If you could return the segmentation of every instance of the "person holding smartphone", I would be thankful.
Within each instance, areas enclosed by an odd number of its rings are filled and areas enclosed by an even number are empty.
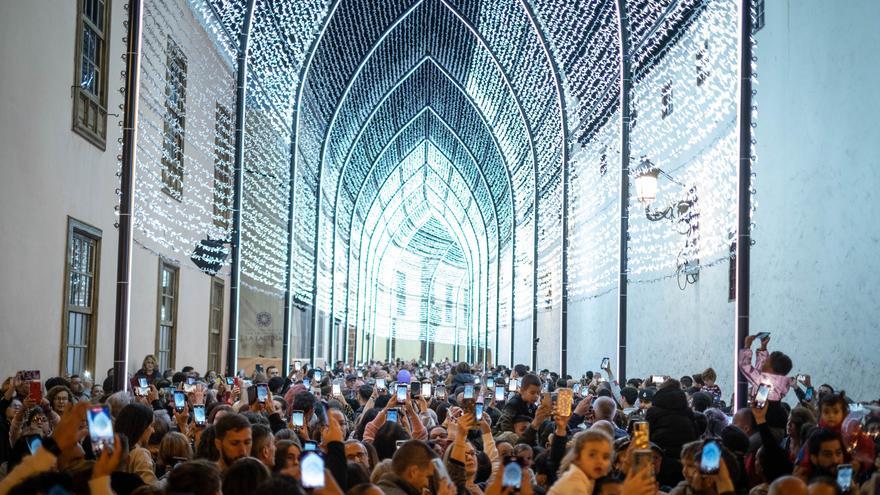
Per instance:
[[[367,424],[364,430],[363,439],[364,442],[373,442],[378,431],[386,421],[390,410],[394,409],[398,409],[399,413],[398,422],[406,422],[412,438],[413,439],[426,441],[428,438],[428,433],[419,417],[412,400],[408,400],[404,403],[399,403],[397,399],[397,394],[392,394],[387,404],[371,422]]]
[[[717,440],[699,440],[686,444],[682,449],[681,454],[682,472],[685,478],[669,493],[687,493],[696,495],[703,494],[734,495],[735,487],[727,463],[735,464],[735,459]]]

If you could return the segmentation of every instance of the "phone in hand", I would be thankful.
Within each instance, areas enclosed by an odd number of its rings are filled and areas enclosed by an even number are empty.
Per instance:
[[[804,397],[804,401],[809,402],[813,401],[814,394],[815,392],[813,387],[811,386],[806,389]]]
[[[308,389],[312,388],[311,387],[311,378],[310,380],[307,376],[306,378],[303,378],[303,385]]]
[[[313,376],[315,381],[318,382],[322,381],[323,375],[322,370],[318,369],[315,369],[314,372]]]
[[[291,420],[294,426],[300,428],[304,426],[304,411],[300,410],[293,410],[291,416]]]
[[[264,371],[263,365],[259,363],[258,363],[256,364],[255,365],[255,373],[263,373]]]
[[[491,377],[491,376],[487,378],[486,383],[486,388],[491,390],[495,385],[495,381],[494,377]]]
[[[149,391],[149,385],[146,377],[138,377],[138,387],[137,394],[140,396],[147,396]]]
[[[193,406],[194,419],[194,423],[198,426],[205,426],[206,422],[206,414],[204,405],[199,404]]]
[[[341,385],[338,383],[333,383],[332,386],[332,395],[335,396],[341,396],[342,394]]]
[[[427,399],[429,399],[432,395],[432,386],[431,382],[422,382],[421,387],[421,395]]]
[[[494,395],[496,402],[503,402],[505,399],[505,387],[502,385],[495,385],[495,390]]]
[[[704,475],[713,475],[719,473],[721,458],[721,448],[717,441],[713,440],[705,440],[702,450],[700,465],[700,473]]]
[[[636,449],[646,450],[650,450],[649,429],[649,423],[646,421],[635,421],[633,427],[633,443]]]
[[[756,393],[754,404],[757,409],[763,409],[765,406],[769,396],[771,385],[764,383],[760,384]]]
[[[256,385],[257,395],[257,401],[260,403],[265,403],[268,399],[269,394],[268,385],[269,384],[261,383]]]
[[[414,382],[411,382],[409,388],[410,386],[411,395],[415,398],[416,398],[420,397],[421,391],[421,383],[417,381],[413,381]]]
[[[392,422],[398,422],[399,417],[399,413],[398,409],[394,408],[392,408],[387,411],[386,420]]]
[[[502,488],[512,488],[517,491],[521,488],[522,478],[522,460],[517,456],[505,456],[503,462],[504,468],[502,478]]]
[[[508,383],[508,388],[506,389],[510,392],[517,392],[519,387],[519,380],[517,379],[510,379]]]
[[[841,464],[837,466],[837,480],[836,478],[837,485],[841,492],[845,494],[850,492],[852,488],[853,476],[853,468],[851,464]]]
[[[474,383],[466,383],[464,386],[463,398],[466,399],[473,399],[474,397],[474,390],[475,386]]]
[[[24,436],[25,442],[31,455],[35,454],[42,444],[42,436],[38,434],[32,434]]]
[[[407,441],[408,440],[397,440],[395,443],[396,448],[394,449],[397,450],[404,445]]]
[[[665,377],[660,375],[653,375],[651,379],[651,382],[658,385],[663,383],[665,381]]]
[[[184,390],[186,393],[190,393],[195,391],[196,378],[193,376],[187,376],[186,379],[184,386]]]
[[[441,400],[445,400],[446,398],[446,391],[445,387],[441,386],[436,387],[436,395],[437,399]]]
[[[302,369],[302,362],[300,361],[294,361],[293,365],[293,369],[298,372],[299,371]]]
[[[108,408],[104,406],[94,406],[89,409],[87,413],[87,421],[92,449],[96,456],[100,456],[104,449],[112,449],[114,445],[114,438],[113,423]]]
[[[311,489],[324,487],[324,460],[318,451],[304,451],[301,456],[300,461],[301,479],[301,483],[304,488]]]
[[[569,388],[560,388],[557,393],[556,410],[557,414],[563,417],[567,417],[571,416],[573,400],[573,390]]]
[[[29,393],[28,397],[33,400],[39,405],[42,401],[42,386],[41,381],[37,380],[33,380],[29,382]]]
[[[25,381],[40,381],[41,379],[40,370],[22,370],[18,372],[20,380]]]
[[[484,404],[481,402],[477,402],[475,406],[475,420],[478,422],[482,420],[483,413],[484,409]]]
[[[650,474],[654,477],[654,455],[652,450],[648,449],[639,449],[634,451],[633,452],[633,472],[639,473],[646,466],[650,466]]]
[[[316,441],[308,440],[303,443],[303,451],[318,451],[318,444]]]
[[[378,390],[382,390],[383,391],[387,389],[386,380],[383,378],[379,378],[377,379],[376,380],[376,386]]]
[[[766,339],[770,337],[770,332],[759,332],[759,333],[755,335],[755,339],[759,341],[765,340]]]
[[[600,368],[602,370],[607,370],[610,365],[610,358],[606,357],[602,359],[602,360]]]
[[[403,383],[397,384],[397,402],[403,405],[406,401],[407,395],[407,385]]]

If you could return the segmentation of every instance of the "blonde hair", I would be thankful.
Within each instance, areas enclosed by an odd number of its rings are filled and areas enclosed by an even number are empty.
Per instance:
[[[384,474],[393,472],[392,463],[392,459],[384,459],[375,466],[371,474],[370,482],[377,485],[381,478]]]
[[[192,459],[193,452],[187,437],[181,433],[177,432],[170,432],[162,439],[159,449],[159,460],[162,465],[167,466],[172,466],[179,462],[184,462]]]
[[[581,451],[585,447],[587,443],[594,442],[606,442],[611,448],[613,445],[612,437],[605,432],[599,429],[590,429],[578,433],[574,436],[566,454],[561,463],[559,474],[560,476],[565,473],[579,456]]]

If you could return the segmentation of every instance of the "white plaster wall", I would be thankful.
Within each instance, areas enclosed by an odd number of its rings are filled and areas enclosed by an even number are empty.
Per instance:
[[[876,95],[880,74],[880,31],[875,24],[880,17],[880,4],[874,0],[855,0],[830,4],[816,0],[775,0],[766,2],[766,26],[756,34],[759,76],[756,181],[758,207],[756,211],[751,270],[751,329],[772,332],[771,348],[787,351],[794,360],[794,372],[812,374],[814,383],[826,382],[846,389],[854,398],[868,400],[880,397],[880,385],[874,373],[880,366],[876,348],[880,338],[880,295],[876,275],[880,269],[880,213],[876,193],[880,180],[878,157],[880,98]]]
[[[725,401],[729,401],[732,385],[734,358],[734,303],[728,301],[728,264],[722,263],[700,270],[699,282],[687,286],[684,291],[680,290],[675,279],[668,279],[652,283],[631,283],[628,288],[627,335],[627,378],[638,377],[643,378],[653,374],[669,375],[676,378],[701,372],[709,366],[715,368]]]
[[[116,177],[120,117],[108,116],[107,151],[102,151],[71,131],[72,111],[71,87],[74,78],[76,2],[33,1],[0,3],[0,109],[0,172],[0,232],[0,267],[7,281],[0,296],[0,375],[5,376],[24,368],[40,368],[46,378],[59,374],[63,306],[63,280],[68,216],[103,230],[98,295],[96,365],[93,374],[102,381],[113,360],[116,260],[118,232],[115,227]],[[181,264],[178,302],[177,367],[189,364],[203,371],[206,365],[209,316],[210,277],[195,270],[189,258],[149,244],[151,251],[135,245],[133,253],[129,371],[136,371],[144,354],[155,352],[158,252]],[[109,38],[108,109],[114,114],[121,102],[119,73],[122,69],[124,2],[112,2]],[[188,172],[196,170],[193,162],[187,162]],[[210,157],[201,157],[212,168]]]
[[[549,311],[542,311],[538,313],[538,337],[539,339],[537,351],[537,370],[546,369],[559,371],[561,368],[561,307],[557,306]]]
[[[610,357],[616,370],[617,328],[618,301],[616,289],[597,297],[580,301],[571,302],[568,307],[568,374],[574,377],[579,377],[589,370],[595,371],[599,369],[603,357]]]
[[[76,2],[56,2],[49,0],[0,3],[0,121],[0,170],[3,176],[0,185],[0,266],[5,282],[0,293],[0,375],[7,376],[21,369],[38,367],[47,378],[60,371],[60,348],[67,221],[67,215],[103,230],[98,301],[97,354],[96,367],[100,378],[111,365],[115,288],[116,232],[114,222],[116,151],[114,147],[119,133],[114,116],[108,118],[108,149],[104,153],[71,130]],[[121,100],[116,89],[121,63],[117,52],[109,57],[110,88],[107,107],[115,109]],[[124,10],[115,4],[112,10],[113,39],[118,41]],[[54,20],[52,29],[36,28]]]
[[[514,321],[514,336],[512,340],[514,347],[514,365],[519,364],[524,364],[531,367],[532,357],[532,318],[521,320]]]

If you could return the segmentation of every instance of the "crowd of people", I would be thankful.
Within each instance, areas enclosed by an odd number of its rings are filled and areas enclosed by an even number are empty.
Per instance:
[[[41,380],[37,372],[23,371],[5,380],[2,392],[6,441],[0,443],[0,494],[148,494],[241,495],[286,494],[491,495],[512,493],[562,495],[880,494],[880,462],[875,443],[880,425],[877,403],[857,404],[827,383],[814,389],[810,375],[791,375],[793,362],[784,352],[768,352],[769,336],[749,337],[739,356],[740,369],[750,385],[750,405],[737,409],[724,400],[713,369],[678,378],[656,375],[619,384],[606,357],[597,370],[576,378],[521,365],[487,368],[466,363],[372,362],[321,369],[296,361],[285,374],[274,365],[224,377],[213,371],[201,375],[191,368],[159,371],[154,356],[147,356],[125,390],[114,390],[112,375],[101,385],[79,375]]]

